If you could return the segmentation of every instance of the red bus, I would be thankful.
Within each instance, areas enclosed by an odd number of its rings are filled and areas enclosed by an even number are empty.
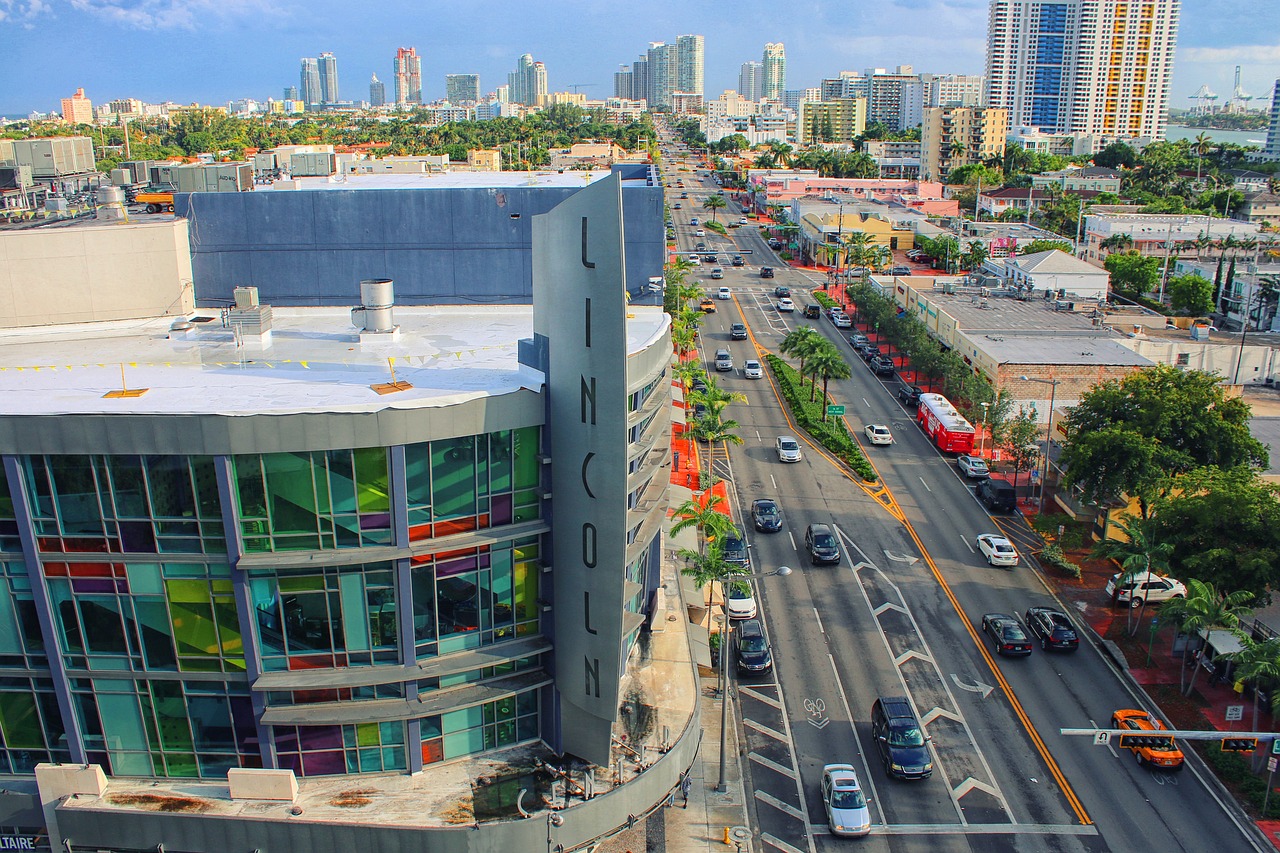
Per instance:
[[[926,393],[920,395],[917,419],[922,429],[938,447],[941,451],[967,454],[972,451],[975,435],[975,429],[942,394]]]

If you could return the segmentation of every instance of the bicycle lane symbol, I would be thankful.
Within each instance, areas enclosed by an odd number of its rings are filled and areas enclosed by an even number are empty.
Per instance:
[[[809,724],[820,730],[824,728],[829,724],[830,720],[825,714],[825,702],[821,699],[810,699],[806,698],[803,702],[803,706],[806,712],[809,716]]]

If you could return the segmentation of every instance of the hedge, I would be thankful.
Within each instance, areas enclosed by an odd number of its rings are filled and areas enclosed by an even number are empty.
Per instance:
[[[824,311],[836,306],[839,304],[822,290],[814,290],[812,293],[813,298],[821,305]]]
[[[874,470],[848,432],[842,419],[833,417],[823,421],[826,401],[821,399],[810,402],[808,390],[804,388],[798,372],[779,357],[766,354],[765,360],[778,381],[778,386],[791,409],[797,423],[826,448],[847,464],[866,481],[874,482],[878,479]]]

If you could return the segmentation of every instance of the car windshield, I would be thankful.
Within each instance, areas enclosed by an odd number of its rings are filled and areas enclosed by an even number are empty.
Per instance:
[[[891,727],[888,738],[890,746],[907,748],[914,747],[922,747],[924,743],[923,734],[915,724]]]
[[[862,791],[859,789],[847,790],[841,790],[837,789],[832,791],[831,798],[831,804],[832,808],[846,810],[857,809],[866,807],[866,801]]]
[[[752,594],[750,589],[746,587],[735,586],[730,588],[729,595],[729,599],[735,599],[742,600],[751,598]]]
[[[780,447],[785,450],[793,450],[797,448],[797,443],[793,440],[780,440]]]
[[[829,548],[834,547],[835,544],[834,537],[830,534],[821,533],[814,536],[814,543],[816,548]]]
[[[766,518],[776,516],[777,512],[776,506],[772,504],[759,504],[756,508],[757,514]]]
[[[743,651],[760,652],[766,650],[766,644],[764,638],[760,636],[743,636],[740,641],[740,647]]]
[[[1006,640],[1013,641],[1018,641],[1026,639],[1025,635],[1021,628],[1013,624],[1005,624],[1002,629],[1003,636]]]

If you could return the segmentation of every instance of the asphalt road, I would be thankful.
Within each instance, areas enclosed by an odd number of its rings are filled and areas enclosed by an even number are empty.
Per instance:
[[[705,267],[693,274],[710,289],[727,284],[734,296],[703,324],[702,352],[730,348],[736,371],[718,374],[721,384],[749,398],[729,408],[745,444],[717,457],[717,473],[734,482],[736,519],[755,497],[773,497],[783,509],[784,527],[774,535],[747,530],[754,572],[789,565],[795,573],[758,582],[763,613],[775,657],[774,676],[740,685],[736,693],[756,829],[764,850],[824,850],[849,844],[828,834],[819,789],[822,764],[845,761],[856,767],[871,800],[873,835],[861,843],[866,850],[1011,851],[1254,851],[1253,826],[1204,779],[1197,760],[1175,774],[1140,767],[1128,751],[1057,733],[1062,727],[1109,727],[1112,710],[1142,706],[1110,664],[1088,641],[1074,654],[1035,652],[1028,658],[996,658],[979,625],[984,612],[1023,613],[1028,606],[1056,603],[1033,568],[988,568],[972,544],[977,533],[1007,531],[1017,539],[1017,525],[987,515],[950,459],[938,454],[892,394],[897,382],[876,379],[828,321],[777,313],[771,291],[776,283],[799,289],[812,284],[774,259],[754,227],[730,230],[730,239],[702,238],[728,258],[733,245],[754,250],[747,268],[721,263],[726,279],[712,282]],[[770,379],[746,380],[740,373],[744,360],[777,350],[786,331],[809,322],[842,347],[855,373],[830,389],[857,437],[868,422],[890,425],[895,444],[866,448],[884,486],[868,489],[847,475],[789,423]],[[869,732],[869,709],[878,695],[908,695],[930,736],[935,770],[930,780],[894,781],[883,770]],[[839,566],[811,567],[803,550],[803,528],[814,521],[834,525],[845,552]],[[681,253],[696,242],[687,218],[706,216],[700,200],[715,189],[708,179],[699,187],[683,172],[690,197],[674,215]],[[780,433],[801,438],[805,458],[795,465],[778,462],[772,443]],[[740,320],[749,325],[751,340],[729,341],[728,324]],[[773,281],[758,278],[762,262],[780,270]],[[718,218],[738,213],[732,203]]]

